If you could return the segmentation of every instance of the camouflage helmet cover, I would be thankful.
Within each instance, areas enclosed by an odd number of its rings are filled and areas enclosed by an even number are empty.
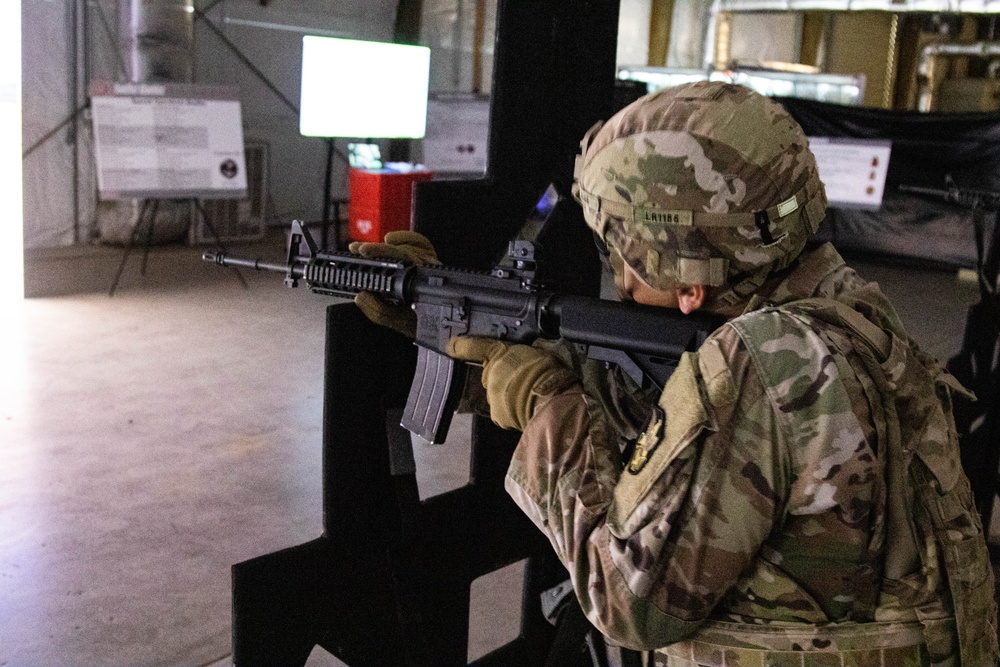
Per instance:
[[[743,86],[705,81],[670,88],[641,98],[616,114],[607,123],[595,125],[584,138],[574,177],[574,195],[583,207],[586,222],[608,245],[614,263],[627,262],[649,286],[665,290],[679,283],[728,287],[714,298],[732,303],[743,299],[759,288],[770,272],[784,268],[800,254],[809,235],[815,232],[824,214],[827,201],[807,139],[800,127],[780,105]]]

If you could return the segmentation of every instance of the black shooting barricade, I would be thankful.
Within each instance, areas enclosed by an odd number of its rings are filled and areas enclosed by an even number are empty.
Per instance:
[[[233,661],[237,666],[302,666],[317,644],[350,665],[410,665],[442,667],[467,664],[470,585],[477,578],[526,558],[520,637],[476,661],[475,665],[544,665],[555,632],[540,611],[539,594],[567,576],[547,542],[506,495],[502,481],[518,434],[499,430],[487,419],[473,418],[470,485],[420,501],[406,432],[397,425],[415,367],[415,348],[409,340],[369,323],[351,303],[328,308],[323,437],[324,534],[308,543],[233,565]],[[561,197],[537,241],[543,248],[547,279],[566,293],[598,295],[600,265],[591,235],[569,195],[574,158],[581,137],[592,124],[612,113],[618,12],[618,0],[501,0],[498,5],[488,167],[483,179],[420,183],[414,193],[414,228],[433,240],[443,264],[488,270],[526,220],[548,186],[553,185]]]
[[[956,424],[959,430],[963,464],[969,479],[983,523],[988,533],[995,503],[1000,492],[1000,369],[1000,191],[995,201],[989,204],[974,200],[973,207],[978,261],[977,266],[980,300],[969,308],[961,349],[948,363],[948,370],[978,397],[978,401],[957,400],[955,408]]]

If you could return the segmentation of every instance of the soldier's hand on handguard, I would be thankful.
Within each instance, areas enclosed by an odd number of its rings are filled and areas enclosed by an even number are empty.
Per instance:
[[[439,263],[434,247],[426,237],[414,231],[394,231],[386,234],[382,243],[363,242],[353,242],[349,244],[349,251],[367,258],[394,261],[420,266]],[[355,296],[355,303],[366,317],[374,323],[390,328],[412,339],[416,337],[416,316],[410,308],[404,305],[392,304],[381,299],[370,292],[361,292]]]
[[[449,341],[448,354],[454,358],[483,363],[482,383],[485,388],[492,421],[502,428],[524,430],[539,403],[543,399],[567,388],[577,381],[576,375],[552,355],[535,347],[476,337],[456,337]]]

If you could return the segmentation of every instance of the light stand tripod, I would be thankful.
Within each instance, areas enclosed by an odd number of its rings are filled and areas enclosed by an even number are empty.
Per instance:
[[[144,199],[141,206],[134,226],[124,249],[120,263],[109,291],[109,297],[113,296],[118,286],[129,256],[141,229],[143,220],[148,211],[148,226],[144,244],[140,275],[145,276],[149,253],[152,242],[155,222],[161,199]],[[216,229],[212,224],[201,202],[196,199],[189,199],[193,204],[221,250],[227,252]],[[249,288],[248,284],[238,267],[232,267],[245,289]]]

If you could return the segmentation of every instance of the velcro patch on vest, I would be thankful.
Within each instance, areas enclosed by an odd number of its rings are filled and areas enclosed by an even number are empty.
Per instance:
[[[779,217],[784,217],[798,209],[798,202],[795,196],[793,196],[777,205],[777,212]]]
[[[709,400],[716,408],[732,404],[737,399],[737,393],[734,378],[720,347],[719,341],[715,339],[707,340],[698,351],[699,365],[706,388],[706,393]]]
[[[608,512],[608,524],[613,534],[625,534],[630,529],[629,520],[652,486],[670,463],[678,457],[709,423],[709,418],[701,399],[696,370],[697,354],[685,353],[673,375],[667,383],[658,402],[660,422],[655,415],[644,431],[643,453],[639,453],[639,445],[614,490],[614,500]]]
[[[638,440],[632,457],[627,467],[628,472],[632,474],[638,474],[645,466],[652,454],[658,446],[662,438],[665,416],[664,410],[658,406],[653,406],[653,411],[647,424]]]

